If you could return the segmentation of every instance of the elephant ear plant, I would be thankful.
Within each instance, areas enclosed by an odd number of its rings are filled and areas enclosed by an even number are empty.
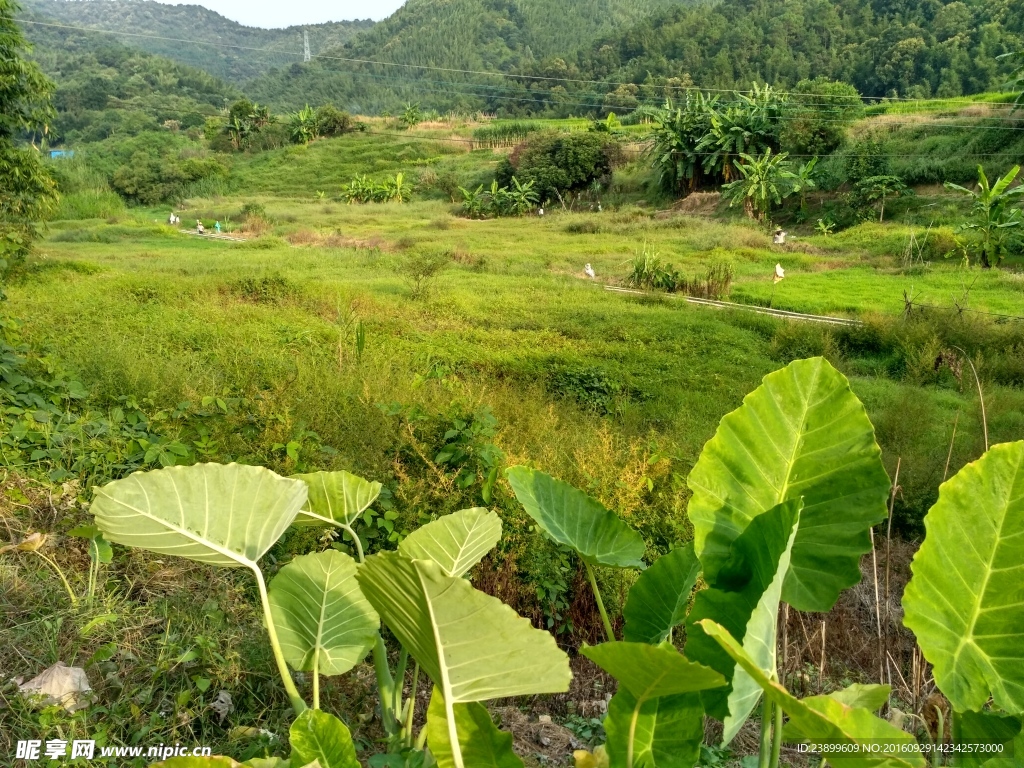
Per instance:
[[[603,623],[607,640],[612,641],[615,637],[594,573],[594,566],[621,568],[644,568],[643,556],[646,546],[641,535],[619,519],[617,515],[578,489],[545,473],[522,466],[513,466],[506,471],[507,478],[520,504],[546,534],[556,542],[573,550],[584,563]]]
[[[284,685],[297,715],[307,708],[291,677],[271,610],[267,588],[258,561],[292,523],[307,499],[306,483],[281,477],[265,468],[235,464],[221,465],[211,463],[136,473],[98,489],[92,507],[95,523],[109,541],[165,555],[173,555],[220,567],[249,569],[256,580],[276,663]]]
[[[870,549],[870,527],[885,518],[889,483],[868,417],[843,376],[822,359],[801,360],[767,376],[740,408],[724,417],[714,438],[706,445],[689,478],[689,515],[695,531],[695,542],[656,560],[630,590],[624,610],[626,643],[610,644],[661,651],[665,660],[646,663],[668,675],[679,654],[667,644],[680,624],[686,624],[685,661],[696,669],[690,676],[706,683],[683,692],[640,702],[626,672],[609,664],[602,645],[582,651],[620,681],[619,691],[610,703],[606,723],[608,759],[612,768],[690,768],[698,758],[705,712],[724,722],[723,741],[729,743],[761,702],[760,768],[778,766],[785,710],[793,720],[796,698],[777,696],[777,615],[784,600],[808,610],[829,610],[842,590],[860,580],[859,558]],[[825,705],[829,733],[839,733],[832,721],[852,717],[856,738],[877,738],[879,722],[864,705],[878,707],[879,689],[871,688],[871,697],[856,689]],[[705,629],[714,624],[739,650],[738,655]],[[701,572],[707,588],[691,594]],[[580,753],[580,766],[594,758]]]
[[[915,634],[925,657],[932,665],[936,684],[951,703],[954,736],[966,743],[1012,743],[1016,761],[1024,760],[1024,738],[1021,734],[1024,711],[1024,441],[993,446],[981,459],[966,466],[940,488],[938,500],[925,517],[926,536],[911,565],[912,578],[904,594],[905,623]],[[981,765],[983,761],[973,757],[964,764]],[[1008,761],[989,760],[995,765]]]
[[[348,473],[318,473],[285,479],[264,468],[236,465],[203,464],[135,474],[99,489],[92,508],[97,528],[112,542],[218,566],[248,568],[256,578],[271,646],[283,682],[297,716],[290,729],[291,759],[273,759],[275,768],[360,768],[349,729],[337,718],[320,710],[319,676],[343,674],[361,661],[372,647],[381,651],[374,663],[387,669],[387,658],[379,630],[381,617],[401,643],[400,680],[404,682],[405,661],[411,655],[417,663],[412,694],[402,706],[400,685],[380,689],[382,712],[401,713],[400,746],[411,749],[416,679],[421,667],[437,686],[417,745],[428,744],[435,764],[444,768],[522,765],[511,751],[511,738],[497,729],[480,702],[503,696],[566,691],[571,677],[567,659],[547,633],[534,629],[504,604],[476,590],[462,577],[494,547],[501,535],[500,518],[484,509],[469,509],[439,519],[413,532],[396,551],[365,557],[357,544],[358,561],[336,549],[299,556],[283,567],[268,587],[257,563],[290,524],[330,524],[346,529],[357,543],[353,523],[378,495],[380,487]],[[288,667],[312,673],[312,709],[308,708],[293,681]],[[227,758],[170,760],[166,766],[235,764]]]

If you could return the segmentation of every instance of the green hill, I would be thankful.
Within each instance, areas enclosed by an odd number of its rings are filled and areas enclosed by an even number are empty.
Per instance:
[[[686,0],[572,0],[563,3],[550,0],[411,0],[386,20],[308,65],[296,64],[254,82],[248,88],[256,99],[292,109],[305,102],[332,101],[355,111],[394,110],[405,101],[419,101],[423,106],[441,109],[476,109],[516,103],[516,96],[505,99],[506,78],[481,77],[463,72],[442,72],[416,69],[422,67],[514,73],[551,57],[568,57],[600,36],[636,22],[662,9],[690,5]],[[373,66],[339,59],[387,62],[393,66]]]
[[[76,146],[115,137],[123,138],[150,131],[201,131],[208,117],[219,114],[233,101],[242,96],[238,89],[200,69],[120,44],[115,40],[77,31],[47,27],[35,27],[33,57],[56,85],[53,101],[57,114],[48,139],[52,145]]]
[[[26,19],[206,41],[217,45],[191,45],[149,38],[121,38],[128,45],[156,52],[244,86],[247,96],[283,111],[329,102],[355,113],[399,112],[406,103],[416,102],[425,109],[491,112],[509,116],[531,114],[557,117],[627,112],[641,104],[659,104],[689,84],[714,89],[748,88],[755,80],[788,89],[803,79],[823,76],[852,83],[865,97],[951,98],[1000,89],[1013,65],[1000,55],[1024,48],[1024,0],[720,0],[569,0],[411,0],[382,23],[346,22],[309,27],[314,61],[298,62],[302,28],[263,30],[244,27],[198,6],[167,6],[147,0],[27,0]],[[27,25],[36,42],[49,39],[53,28]],[[83,33],[77,38],[83,48],[104,44],[102,37]],[[260,48],[259,52],[225,48],[224,44]]]
[[[308,33],[311,49],[315,52],[339,46],[375,24],[370,20],[347,21],[289,27],[284,29],[263,29],[244,26],[199,5],[171,5],[145,0],[22,0],[26,13],[22,18],[128,34],[94,37],[101,39],[113,40],[205,70],[211,74],[239,85],[262,74],[275,66],[280,67],[300,59],[303,49],[303,31]],[[42,27],[29,24],[25,26],[27,36],[34,41],[40,41]],[[172,38],[199,41],[205,45],[183,44]]]
[[[1024,4],[1019,0],[742,0],[724,0],[711,6],[675,7],[645,18],[630,28],[600,39],[570,59],[566,68],[579,80],[613,81],[627,85],[591,87],[583,83],[537,82],[530,90],[550,93],[551,102],[566,99],[601,102],[613,87],[618,92],[612,100],[625,104],[659,100],[669,79],[713,89],[749,88],[755,80],[788,89],[801,80],[823,76],[853,84],[864,96],[914,98],[954,97],[1001,89],[1014,65],[998,56],[1024,48]],[[550,59],[537,62],[525,74],[544,75],[554,62]]]

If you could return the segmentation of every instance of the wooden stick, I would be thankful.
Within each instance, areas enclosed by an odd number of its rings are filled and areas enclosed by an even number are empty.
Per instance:
[[[901,457],[898,457],[891,492],[889,504],[886,543],[885,588],[885,624],[883,648],[888,659],[889,633],[891,623],[890,608],[891,539],[892,523],[895,498],[899,488],[898,480],[901,467]],[[891,670],[887,679],[891,686]],[[888,660],[885,665],[888,669]]]
[[[954,447],[958,421],[961,411],[958,407],[958,411],[955,418],[952,433],[950,445],[944,470],[943,481],[944,483],[947,478],[952,454]]]
[[[821,655],[819,669],[818,689],[819,695],[821,691],[825,665],[826,657],[826,621],[823,619],[821,623],[821,630],[822,642]]]
[[[883,636],[881,619],[880,596],[877,561],[874,532],[874,527],[869,529],[871,544],[871,549],[873,573],[873,581],[875,600],[877,647],[879,666],[879,680],[880,684],[885,684],[884,673]]]

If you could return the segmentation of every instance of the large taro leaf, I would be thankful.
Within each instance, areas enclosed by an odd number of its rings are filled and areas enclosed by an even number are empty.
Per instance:
[[[772,677],[776,672],[777,618],[783,584],[789,569],[791,554],[800,526],[800,500],[790,500],[756,517],[733,543],[730,558],[718,572],[715,583],[698,593],[687,621],[687,653],[691,658],[720,671],[731,684],[729,692],[710,691],[703,697],[709,712],[724,722],[723,743],[728,744],[735,737],[761,697],[761,686],[713,639],[696,626],[702,619],[711,619],[723,625],[734,636],[742,639],[742,646],[766,676]]]
[[[666,696],[648,700],[637,708],[637,701],[627,689],[620,689],[610,701],[605,722],[610,768],[628,768],[628,744],[632,724],[633,742],[632,768],[692,768],[699,757],[704,731],[704,711],[699,694],[693,693]],[[634,712],[638,713],[633,725]]]
[[[212,756],[206,757],[188,756],[186,757],[174,757],[164,761],[150,764],[149,768],[292,768],[291,761],[276,757],[266,758],[252,758],[240,764],[228,756]],[[297,766],[294,768],[322,768],[317,760],[304,766]]]
[[[658,644],[670,638],[673,629],[684,622],[692,591],[701,570],[691,542],[657,559],[647,570],[643,571],[630,590],[623,611],[625,621],[624,636],[625,641]]]
[[[941,486],[938,500],[925,518],[926,536],[911,565],[912,578],[904,593],[905,624],[914,632],[925,657],[933,666],[936,683],[957,711],[982,710],[990,696],[998,708],[1010,713],[1024,713],[1024,441],[995,446],[979,460],[964,467],[956,476]]]
[[[322,674],[339,675],[348,671],[361,661],[374,644],[379,626],[379,617],[362,594],[355,577],[357,565],[351,557],[333,549],[297,557],[281,569],[270,584],[269,597],[271,611],[285,659],[295,670],[312,672],[315,668]]]
[[[136,473],[98,489],[91,509],[98,526],[108,540],[124,545],[145,549],[163,555],[173,555],[223,567],[256,567],[256,563],[293,521],[306,500],[306,486],[302,482],[281,477],[265,468],[245,465],[206,463]]]
[[[513,736],[495,727],[487,708],[477,702],[453,705],[456,729],[463,765],[467,768],[523,768],[523,763],[512,750]],[[426,726],[428,747],[439,768],[455,768],[456,764],[451,742],[451,734],[445,702],[439,690],[435,687],[429,704]]]
[[[630,567],[643,568],[644,540],[639,534],[596,500],[570,485],[542,472],[522,466],[514,466],[506,470],[507,478],[520,503],[537,524],[555,541],[573,549],[590,565],[624,568]]]
[[[850,707],[866,709],[870,711],[877,711],[888,702],[891,694],[891,686],[886,684],[852,684],[845,688],[828,694],[828,696]]]
[[[925,760],[916,748],[913,736],[891,725],[865,709],[851,707],[829,696],[816,696],[800,700],[791,695],[785,688],[765,675],[755,662],[725,628],[708,618],[698,624],[723,647],[729,654],[761,687],[766,697],[790,717],[784,729],[784,739],[834,745],[836,750],[828,755],[828,763],[836,768],[924,768]],[[849,745],[844,752],[842,745]]]
[[[550,634],[534,628],[505,604],[475,589],[465,579],[448,576],[435,562],[410,559],[397,552],[382,552],[367,558],[356,576],[364,594],[393,633],[442,692],[445,701],[450,704],[481,701],[510,696],[567,691],[571,676],[567,657],[558,647]]]
[[[483,508],[471,508],[444,516],[417,529],[399,543],[399,551],[411,559],[430,560],[438,564],[448,576],[462,577],[496,545],[501,536],[501,520],[498,515]]]
[[[320,768],[360,768],[350,731],[344,723],[332,715],[321,710],[307,709],[294,720],[290,727],[289,736],[292,752],[291,763],[296,766],[305,766],[315,761],[319,763]]]
[[[969,711],[955,714],[953,722],[954,742],[965,746],[959,754],[959,768],[1018,768],[1024,765],[1024,734],[1021,716],[1001,715],[991,711],[981,712]]]
[[[707,443],[687,482],[693,493],[687,511],[693,524],[696,549],[707,580],[712,582],[729,557],[731,544],[746,528],[752,519],[787,500],[803,497],[802,523],[793,549],[792,564],[783,589],[783,599],[799,610],[826,611],[833,606],[840,592],[860,580],[859,557],[870,549],[869,528],[886,517],[886,499],[890,485],[868,416],[844,377],[822,358],[799,360],[765,377],[761,386],[745,398],[741,407],[723,418],[713,439]]]
[[[444,705],[454,768],[471,768],[472,764],[463,759],[457,728],[456,705],[525,694],[566,692],[571,679],[567,656],[557,647],[551,634],[536,629],[502,602],[477,590],[465,579],[447,575],[435,561],[409,559],[398,552],[381,552],[367,559],[356,576],[364,593],[388,627],[440,690]]]
[[[605,724],[608,732],[608,752],[612,768],[650,768],[666,766],[691,767],[699,751],[703,709],[696,692],[724,685],[725,679],[712,669],[688,660],[669,643],[658,645],[629,642],[609,642],[596,646],[583,646],[580,652],[618,680],[619,690],[611,702]],[[677,750],[675,762],[669,757]],[[694,730],[699,732],[694,743]],[[685,764],[692,754],[693,760]]]
[[[381,483],[368,481],[347,471],[319,472],[293,475],[292,477],[308,485],[308,501],[295,521],[295,526],[323,525],[351,526],[355,521],[378,497],[382,488]]]
[[[639,703],[658,697],[700,691],[725,685],[725,678],[713,669],[689,660],[669,643],[654,645],[621,641],[613,641],[594,646],[583,645],[580,651],[618,681],[620,688],[627,689]]]

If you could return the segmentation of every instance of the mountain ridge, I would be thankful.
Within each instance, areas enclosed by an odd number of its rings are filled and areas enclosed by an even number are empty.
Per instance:
[[[115,39],[123,44],[194,67],[239,86],[273,69],[301,60],[303,53],[303,32],[308,33],[311,47],[315,52],[337,47],[376,24],[370,19],[301,25],[271,29],[243,25],[201,5],[170,5],[149,0],[20,0],[23,10],[21,20],[95,29],[109,34],[95,36]],[[28,38],[36,41],[38,25],[26,24]],[[194,40],[202,45],[185,46],[178,40]]]

